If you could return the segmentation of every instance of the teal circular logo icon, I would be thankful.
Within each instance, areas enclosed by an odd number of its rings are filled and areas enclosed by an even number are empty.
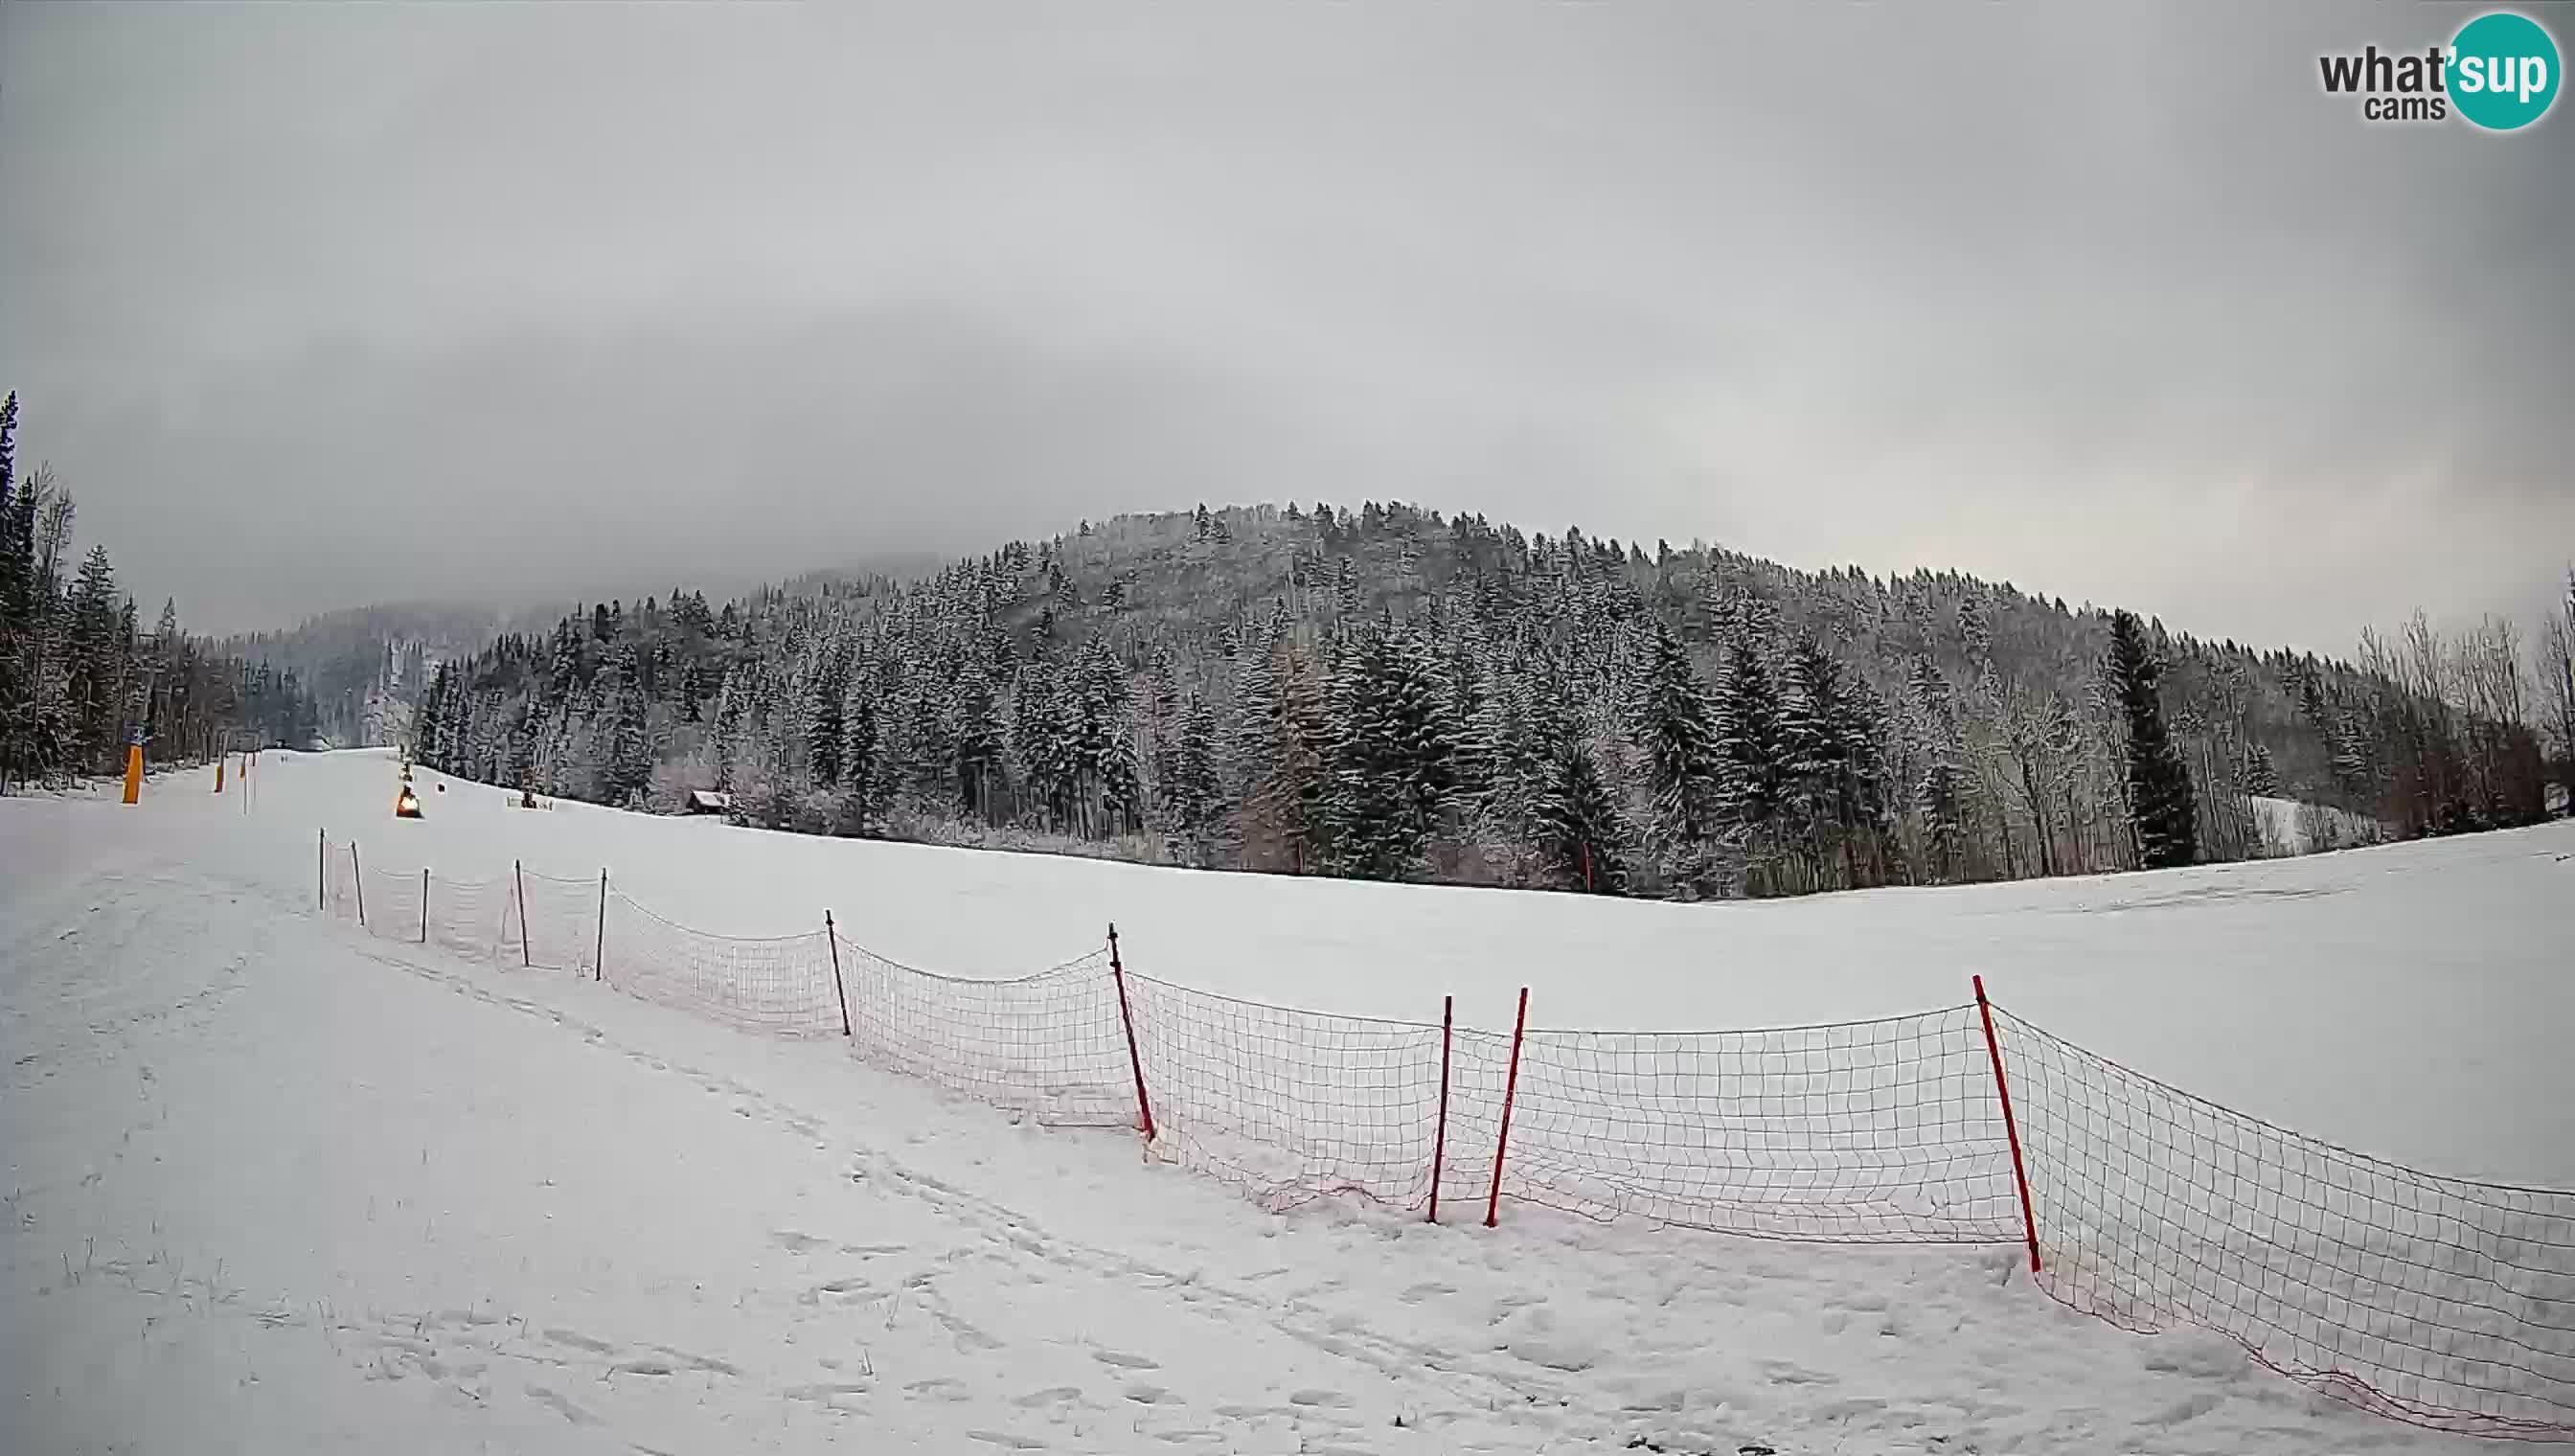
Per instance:
[[[2476,17],[2460,29],[2451,42],[2446,80],[2451,102],[2463,119],[2480,128],[2493,131],[2515,131],[2537,122],[2551,107],[2561,85],[2560,52],[2551,34],[2535,20],[2515,12],[2495,12]]]

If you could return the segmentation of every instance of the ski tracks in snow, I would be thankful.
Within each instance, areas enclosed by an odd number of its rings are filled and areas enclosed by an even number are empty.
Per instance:
[[[830,1378],[778,1388],[783,1398],[866,1416],[887,1396],[939,1406],[977,1405],[983,1393],[1003,1392],[1005,1423],[964,1433],[993,1448],[1039,1450],[1137,1435],[1184,1450],[1380,1451],[1409,1438],[1417,1450],[1528,1450],[1528,1406],[1569,1402],[1446,1348],[1388,1336],[1323,1308],[1275,1268],[1242,1285],[1054,1233],[1039,1217],[905,1160],[866,1132],[919,1124],[918,1112],[980,1119],[979,1136],[1028,1147],[1053,1135],[909,1086],[894,1089],[916,1118],[864,1125],[780,1100],[756,1084],[637,1045],[571,1009],[494,983],[487,973],[368,947],[367,957],[472,998],[556,1024],[653,1072],[684,1079],[737,1115],[784,1131],[841,1164],[840,1175],[862,1203],[900,1200],[925,1214],[936,1235],[921,1242],[846,1243],[791,1227],[771,1230],[768,1238],[806,1274],[781,1322],[800,1344],[810,1337],[855,1343],[858,1359],[824,1359]],[[878,1369],[885,1349],[925,1338],[978,1371],[899,1382]],[[1243,1373],[1299,1367],[1315,1372],[1308,1382],[1233,1399],[1202,1399],[1190,1392],[1244,1385]],[[602,1344],[592,1351],[612,1376],[634,1366],[634,1352]],[[841,1208],[835,1222],[884,1227],[887,1211]],[[1247,1338],[1269,1349],[1210,1355]],[[1227,1212],[1249,1222],[1262,1216],[1238,1205]],[[618,1020],[632,1019],[634,1007],[606,1006]]]
[[[80,893],[14,904],[7,928],[11,1167],[10,1344],[27,1348],[13,1419],[49,1395],[74,1424],[114,1420],[103,1398],[83,1409],[65,1382],[162,1358],[227,1368],[237,1389],[257,1383],[290,1341],[325,1348],[361,1386],[401,1385],[550,1445],[667,1452],[800,1446],[832,1431],[950,1450],[1419,1450],[1528,1449],[1515,1421],[1478,1410],[1516,1397],[1485,1378],[1423,1371],[1420,1352],[1231,1286],[1055,1233],[1024,1209],[917,1165],[892,1149],[918,1129],[798,1107],[699,1058],[621,1034],[674,1013],[351,939],[200,882],[131,876],[90,880]],[[1015,1151],[1056,1140],[972,1106],[917,1105]],[[863,1089],[878,1075],[843,1062],[823,1070]],[[679,1043],[734,1032],[676,1023]],[[40,1427],[29,1448],[78,1444]],[[580,1043],[629,1063],[612,1075]]]
[[[494,967],[364,939],[221,879],[131,855],[16,886],[0,919],[0,1025],[8,1036],[6,1357],[17,1381],[0,1444],[19,1449],[207,1449],[327,1445],[690,1453],[806,1448],[835,1438],[932,1451],[1447,1452],[1647,1449],[1674,1452],[2322,1451],[2476,1449],[2363,1417],[2264,1376],[2221,1340],[2138,1340],[2061,1312],[2018,1282],[2012,1250],[1835,1250],[1593,1227],[1514,1207],[1499,1234],[1323,1203],[1281,1218],[1138,1153],[1132,1136],[1045,1132],[817,1047],[734,1032],[561,975]]]

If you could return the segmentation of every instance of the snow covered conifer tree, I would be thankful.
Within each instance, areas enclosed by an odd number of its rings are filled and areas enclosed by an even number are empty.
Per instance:
[[[2243,769],[2243,787],[2245,792],[2257,797],[2277,797],[2280,792],[2279,776],[2269,748],[2257,740],[2247,747]]]
[[[1170,840],[1188,862],[1204,863],[1214,827],[1221,816],[1223,791],[1215,754],[1216,724],[1213,712],[1203,697],[1193,691],[1179,712],[1169,767],[1160,785]]]
[[[969,662],[956,680],[952,713],[958,800],[961,813],[991,824],[998,795],[1007,789],[1005,761],[1005,728],[999,717],[990,664],[979,659]]]
[[[1077,775],[1086,788],[1087,837],[1115,837],[1143,827],[1145,804],[1138,764],[1126,670],[1103,638],[1094,637],[1086,647],[1078,676],[1076,716]]]
[[[434,768],[442,767],[443,759],[440,716],[444,709],[449,679],[449,666],[442,661],[435,669],[428,693],[415,708],[409,752],[415,761]]]
[[[1249,805],[1263,791],[1277,760],[1280,714],[1282,710],[1280,660],[1289,626],[1285,602],[1277,605],[1267,624],[1250,633],[1240,655],[1233,715],[1227,730],[1227,767],[1239,802]]]
[[[1366,631],[1333,668],[1328,797],[1334,860],[1345,872],[1368,878],[1398,879],[1416,871],[1454,777],[1441,684],[1425,650],[1410,635],[1379,626]]]
[[[882,781],[884,776],[879,726],[876,674],[872,665],[861,665],[848,676],[841,718],[843,737],[839,756],[842,788],[836,813],[835,831],[848,835],[867,835],[883,806]]]
[[[1022,670],[1013,686],[1011,708],[1011,752],[1018,765],[1018,774],[1047,824],[1060,827],[1069,803],[1068,758],[1056,704],[1056,674],[1047,659],[1039,658]]]
[[[1532,806],[1531,818],[1540,860],[1551,884],[1588,893],[1621,894],[1626,887],[1625,826],[1585,743],[1573,738],[1562,745]]]
[[[1949,686],[1928,657],[1918,660],[1908,683],[1924,729],[1924,757],[1920,777],[1913,790],[1931,873],[1936,880],[1947,881],[1958,877],[1964,872],[1966,841],[1963,799],[1967,780],[1961,761],[1963,751]]]
[[[606,754],[603,786],[609,802],[621,806],[637,806],[650,786],[657,755],[649,730],[646,701],[634,675],[634,652],[622,642],[612,652],[602,672],[599,696],[602,723],[606,737]]]
[[[1723,799],[1726,817],[1744,839],[1756,866],[1777,849],[1786,792],[1785,748],[1780,722],[1781,702],[1761,646],[1748,630],[1735,634],[1718,688],[1718,739],[1724,764]]]
[[[1645,778],[1651,806],[1651,838],[1663,879],[1692,899],[1708,891],[1711,866],[1710,846],[1719,826],[1721,789],[1717,734],[1711,709],[1684,647],[1657,622],[1648,640],[1636,708],[1635,739],[1645,758]]]
[[[1486,706],[1490,692],[1482,668],[1470,646],[1461,641],[1446,654],[1445,718],[1450,735],[1453,797],[1465,804],[1479,803],[1491,790],[1494,766],[1494,749],[1489,730],[1492,717]]]
[[[826,646],[818,658],[809,688],[810,706],[807,722],[807,758],[809,774],[816,787],[828,790],[838,786],[844,775],[843,749],[845,734],[844,711],[849,689],[850,660],[846,646],[837,643]]]
[[[1792,648],[1787,659],[1779,727],[1785,800],[1795,842],[1805,859],[1804,872],[1820,883],[1823,854],[1840,839],[1840,805],[1847,768],[1847,741],[1841,728],[1846,711],[1843,686],[1837,666],[1816,640],[1804,636]]]
[[[2197,814],[2188,771],[2168,732],[2159,696],[2161,669],[2144,629],[2135,615],[2121,611],[2113,616],[2109,668],[2119,699],[2126,730],[2125,758],[2129,799],[2142,864],[2148,868],[2187,864],[2196,856]]]

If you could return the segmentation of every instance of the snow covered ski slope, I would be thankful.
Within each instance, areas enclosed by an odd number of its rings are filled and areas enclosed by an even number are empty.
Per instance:
[[[2551,894],[2575,882],[2566,828],[2197,872],[1695,908],[1243,877],[773,835],[584,809],[514,810],[497,790],[421,774],[426,820],[395,824],[382,754],[266,756],[249,795],[157,780],[147,803],[0,801],[0,1014],[12,1076],[0,1119],[12,1219],[0,1361],[14,1382],[0,1448],[745,1450],[875,1439],[891,1450],[1229,1450],[2329,1451],[2493,1448],[2381,1418],[2271,1374],[2214,1334],[2128,1335],[2058,1300],[2139,1322],[2121,1292],[2146,1265],[2235,1278],[2380,1366],[2481,1403],[2489,1424],[2567,1407],[2565,1200],[2385,1171],[2172,1095],[2037,1028],[2285,1125],[2441,1172],[2529,1183],[2573,1182],[2575,1079],[2547,1044],[2575,1020]],[[1825,1247],[1581,1220],[1520,1195],[1686,1187],[1732,1217],[1859,1210],[2016,1240],[1973,1017],[1946,1010],[1865,1032],[1715,1039],[1530,1037],[1532,1069],[1648,1071],[1647,1094],[1595,1127],[1652,1129],[1654,1156],[1603,1169],[1599,1138],[1550,1148],[1544,1112],[1523,1128],[1538,1183],[1506,1184],[1500,1229],[1477,1227],[1492,1158],[1483,1074],[1459,1067],[1441,1219],[1329,1197],[1270,1215],[1171,1158],[1253,1181],[1355,1165],[1403,1204],[1427,1179],[1397,1163],[1437,1049],[1419,1025],[1352,1033],[1348,1013],[1430,1023],[1455,993],[1460,1063],[1507,1044],[1510,990],[1527,983],[1540,1026],[1770,1025],[1954,1007],[1972,969],[1993,983],[2038,1181],[2051,1301],[2016,1246]],[[1715,1108],[1744,1075],[1838,1118],[1832,1138],[1678,1145],[1656,1087]],[[1139,991],[1144,1068],[1170,1099],[1163,1157],[1140,1159],[1133,1133],[1041,1130],[1036,1121],[1124,1121],[1124,1043],[1095,953],[1112,917]],[[2267,1262],[2203,1221],[2211,1204],[2297,1187],[2297,1205],[2366,1233]],[[934,996],[895,962],[990,978],[1070,962],[1024,1030],[1083,1025],[1088,1049],[1033,1065],[1007,989],[979,983]],[[1338,1056],[1340,1146],[1258,1135],[1317,1053]],[[589,949],[551,950],[580,903],[514,893],[512,861],[618,906]],[[362,853],[371,933],[312,909],[344,897],[317,831]],[[860,1056],[843,1055],[820,921],[835,912]],[[2182,1171],[2184,1146],[2230,1148],[2245,1169],[2145,1186],[2126,1167]],[[1604,1085],[1555,1083],[1563,1128]],[[1911,1179],[1882,1197],[1850,1179],[1871,1166]],[[1660,1080],[1680,1054],[1708,1057],[1695,1085]],[[526,966],[600,961],[608,984]],[[1205,993],[1314,1007],[1303,1019]],[[2086,1111],[2116,1111],[2105,1154]]]

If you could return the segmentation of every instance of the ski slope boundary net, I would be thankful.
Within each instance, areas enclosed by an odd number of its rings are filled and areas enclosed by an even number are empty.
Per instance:
[[[822,912],[809,930],[768,938],[711,935],[657,915],[599,876],[555,877],[514,864],[478,880],[361,862],[359,848],[322,840],[316,901],[375,938],[583,978],[753,1031],[844,1040],[861,1059],[1053,1126],[1142,1128],[1155,1154],[1232,1184],[1272,1210],[1344,1195],[1449,1221],[1494,1218],[1504,1203],[1744,1236],[1829,1243],[2028,1244],[2037,1288],[2069,1307],[2141,1333],[2193,1326],[2228,1336],[2277,1373],[2390,1418],[2465,1435],[2575,1441],[2575,1194],[2426,1175],[2274,1127],[2129,1071],[2002,1010],[1975,1002],[1903,1016],[1764,1030],[1602,1032],[1371,1019],[1222,997],[1127,968],[1117,942],[1016,978],[959,977],[911,967],[857,944]]]

